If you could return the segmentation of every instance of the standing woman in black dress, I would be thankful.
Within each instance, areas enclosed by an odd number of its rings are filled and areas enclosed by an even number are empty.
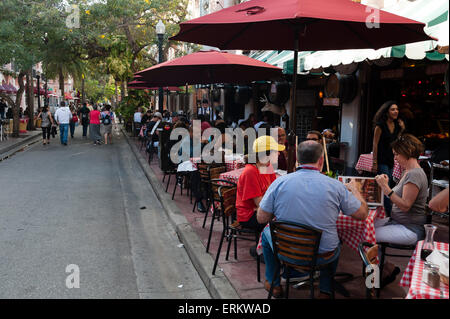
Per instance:
[[[373,149],[372,148],[373,156],[373,163],[372,172],[378,174],[386,174],[389,178],[389,185],[393,188],[393,177],[394,157],[391,146],[391,143],[395,141],[405,130],[405,124],[399,117],[399,108],[395,101],[388,101],[383,104],[377,112],[374,117],[373,123],[375,128],[374,130]],[[389,198],[385,197],[384,202],[384,206],[387,214],[389,217],[392,205]]]

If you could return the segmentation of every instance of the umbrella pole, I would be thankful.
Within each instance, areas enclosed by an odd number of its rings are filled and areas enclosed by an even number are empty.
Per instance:
[[[330,172],[329,167],[329,161],[328,157],[326,143],[325,138],[326,137],[322,136],[322,140],[324,149],[325,156],[327,168],[327,173],[329,173]]]
[[[293,153],[296,149],[296,138],[295,140],[296,134],[296,99],[297,77],[298,60],[299,40],[299,32],[298,28],[294,28],[294,35],[295,38],[294,43],[294,63],[292,92],[291,105],[290,131],[288,137],[289,147],[290,151],[288,153],[288,166],[287,168],[289,173],[293,172],[295,164]]]

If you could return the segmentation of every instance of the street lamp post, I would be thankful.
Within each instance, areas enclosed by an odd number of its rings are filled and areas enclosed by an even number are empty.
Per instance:
[[[38,75],[36,76],[37,80],[37,88],[38,104],[38,110],[40,111],[41,106],[40,97],[40,75]]]
[[[162,49],[163,40],[165,33],[165,26],[161,20],[160,19],[158,23],[156,26],[156,32],[158,36],[159,59],[158,63],[162,63],[163,61],[163,47]],[[164,95],[163,88],[159,86],[159,96],[158,111],[161,112],[163,111],[163,103]]]

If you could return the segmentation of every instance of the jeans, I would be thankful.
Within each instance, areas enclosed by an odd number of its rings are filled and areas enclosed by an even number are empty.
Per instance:
[[[5,111],[0,111],[0,119],[5,119]]]
[[[68,136],[69,124],[60,124],[60,136],[61,144],[67,144]]]
[[[87,132],[88,130],[89,124],[83,124],[83,135],[81,136],[85,137],[87,136]]]
[[[377,173],[380,174],[386,174],[389,178],[389,186],[393,188],[394,183],[393,178],[393,168],[390,168],[388,165],[384,164],[379,164]],[[385,194],[384,197],[384,206],[386,214],[386,216],[390,217],[392,208],[392,203],[390,199]]]
[[[332,263],[331,267],[326,267],[320,271],[320,284],[319,282],[320,291],[324,293],[331,294],[332,278],[336,271],[338,263],[340,252],[340,244],[336,249],[335,254],[331,258],[327,259],[320,257],[317,258],[316,265],[322,265]],[[271,283],[276,270],[276,260],[273,251],[272,245],[272,241],[269,227],[266,227],[262,233],[262,243],[265,265],[265,276],[267,281]],[[289,258],[280,256],[278,258],[299,265],[303,264],[299,261],[295,261]],[[280,286],[280,276],[277,276],[274,281],[274,286]]]
[[[75,130],[75,123],[71,122],[69,123],[70,129],[70,133],[72,138],[73,138]]]

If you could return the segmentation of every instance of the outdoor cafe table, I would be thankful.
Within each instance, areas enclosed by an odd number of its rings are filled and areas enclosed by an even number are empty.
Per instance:
[[[409,287],[409,290],[406,299],[449,299],[449,286],[441,282],[440,283],[440,289],[436,289],[429,286],[424,282],[422,281],[424,266],[424,261],[420,257],[423,241],[419,241],[400,282],[400,286]],[[447,243],[435,242],[436,249],[448,253],[449,251],[449,244]]]
[[[369,154],[361,154],[355,168],[358,172],[366,171],[368,172],[372,172],[373,160],[373,154],[371,153]],[[393,176],[395,180],[399,181],[401,177],[403,171],[401,167],[397,161],[394,161]]]
[[[245,167],[245,163],[239,159],[232,159],[232,160],[225,158],[226,170],[228,171],[232,171],[240,168]],[[201,158],[191,158],[190,160],[193,164],[194,168],[197,169],[197,163],[199,163],[201,162]]]
[[[378,218],[385,218],[385,212],[384,207],[380,206],[379,207],[370,209],[368,216],[364,221],[354,219],[341,213],[339,214],[337,222],[337,229],[339,237],[341,241],[357,252],[359,243],[362,242],[369,242],[376,245],[374,220]],[[218,178],[236,183],[237,183],[240,176],[245,168],[241,168],[239,169],[223,173]],[[262,254],[261,238],[260,240],[257,249],[258,254]]]

